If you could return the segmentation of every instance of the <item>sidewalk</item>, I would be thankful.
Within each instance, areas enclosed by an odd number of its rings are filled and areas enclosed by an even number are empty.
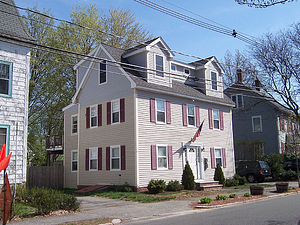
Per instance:
[[[147,218],[160,217],[171,215],[176,215],[196,212],[198,210],[193,210],[189,205],[193,202],[197,202],[199,198],[188,199],[154,203],[140,203],[116,200],[97,197],[77,197],[81,202],[81,207],[80,205],[81,212],[72,213],[64,215],[44,217],[26,219],[16,222],[10,222],[9,224],[23,225],[28,224],[59,224],[78,221],[98,219],[103,217],[110,218],[128,219],[131,220]],[[240,195],[251,191],[246,189],[223,189],[224,192],[233,193]],[[265,196],[277,196],[279,193],[270,192],[275,190],[275,187],[265,187]],[[289,187],[297,187],[299,183],[295,182],[289,182]],[[266,182],[263,184],[276,184],[273,182]],[[208,196],[213,199],[216,196]]]

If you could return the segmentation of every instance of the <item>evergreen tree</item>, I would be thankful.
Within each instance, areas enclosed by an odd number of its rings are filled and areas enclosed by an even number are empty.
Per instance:
[[[214,181],[219,181],[220,184],[225,184],[225,179],[224,174],[220,165],[220,163],[218,163],[217,166],[216,170],[215,168]]]
[[[187,164],[186,162],[185,168],[183,172],[182,179],[182,184],[184,185],[184,189],[188,190],[192,190],[196,188],[196,185],[194,180],[194,176],[189,164],[187,160]]]

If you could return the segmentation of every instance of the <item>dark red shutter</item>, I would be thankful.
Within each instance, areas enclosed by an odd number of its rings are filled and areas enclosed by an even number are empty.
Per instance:
[[[212,109],[208,109],[209,123],[209,129],[213,129],[213,120],[212,113]]]
[[[154,122],[155,124],[156,120],[156,115],[155,110],[156,112],[155,107],[155,99],[152,99],[151,97],[150,102],[150,122]]]
[[[226,168],[226,155],[225,148],[222,148],[222,158],[223,168]]]
[[[89,169],[89,149],[86,149],[85,160],[85,170],[88,171]]]
[[[281,132],[282,128],[281,121],[281,117],[279,117],[279,127],[280,125],[279,129]]]
[[[183,104],[182,107],[182,114],[183,126],[187,126],[187,108],[186,104]]]
[[[171,170],[173,169],[173,157],[172,146],[168,146],[168,169]]]
[[[169,101],[166,101],[166,122],[167,124],[171,124],[171,105]]]
[[[215,162],[215,154],[213,146],[211,149],[210,147],[211,161],[211,167],[214,168],[216,167]]]
[[[120,122],[125,122],[125,99],[123,98],[121,99],[120,100]]]
[[[196,126],[199,127],[200,127],[200,116],[199,107],[197,106],[195,107],[196,115]]]
[[[87,129],[90,128],[90,107],[87,107],[86,110],[86,127]]]
[[[98,147],[98,170],[102,170],[102,148],[100,147]]]
[[[289,124],[290,126],[289,120],[287,120],[287,132],[289,133],[290,128]]]
[[[125,145],[122,145],[121,148],[121,170],[125,170],[126,169],[126,165],[125,150]]]
[[[110,147],[106,147],[106,170],[110,170]]]
[[[98,126],[102,126],[102,104],[99,104],[98,107]]]
[[[107,125],[110,125],[111,123],[111,102],[107,102]]]
[[[151,145],[151,168],[152,170],[156,170],[157,168],[157,158],[156,149],[156,145]]]
[[[220,130],[224,130],[224,124],[223,115],[223,111],[219,111],[220,121]]]

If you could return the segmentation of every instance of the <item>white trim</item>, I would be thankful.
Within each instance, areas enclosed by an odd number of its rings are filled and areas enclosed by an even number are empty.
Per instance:
[[[216,158],[217,160],[216,154],[216,150],[220,150],[221,157],[217,157],[221,159],[221,166],[223,169],[223,158],[222,151],[222,147],[214,147],[214,151],[215,165],[217,168],[217,162]]]
[[[74,172],[77,173],[78,171],[78,163],[79,165],[78,161],[79,157],[79,153],[78,150],[71,150],[71,172],[74,173]],[[73,170],[73,164],[72,166],[73,162],[74,161],[78,162],[77,163],[77,170]],[[77,152],[77,159],[78,160],[73,160],[73,152]]]
[[[138,152],[139,146],[139,128],[138,113],[138,94],[136,89],[134,89],[134,135],[135,159],[135,171],[136,175],[135,186],[138,187],[139,187],[139,156]]]
[[[73,114],[75,115],[71,115],[71,136],[74,136],[78,134],[78,114]],[[77,127],[77,132],[75,133],[73,133],[73,118],[76,117],[77,117],[77,125],[76,123]]]
[[[113,171],[120,171],[121,169],[121,149],[120,145],[112,145],[114,146],[110,146],[110,170]],[[118,148],[119,152],[119,156],[120,157],[115,157],[116,160],[118,158],[119,160],[119,169],[113,169],[112,166],[112,158],[113,160],[112,155],[112,149],[114,148]]]
[[[62,108],[62,111],[65,111],[72,107],[76,105],[77,104],[72,103],[66,106],[67,107]]]
[[[98,148],[96,147],[91,147],[93,148],[89,148],[89,171],[97,171],[98,169]],[[96,169],[91,169],[91,160],[96,160]],[[97,157],[95,158],[91,158],[91,151],[94,151],[92,150],[96,151],[96,153]]]
[[[263,130],[262,123],[262,119],[261,115],[257,115],[259,116],[253,116],[251,117],[252,125],[252,132],[256,133],[257,132],[262,132]],[[259,118],[260,120],[260,130],[256,131],[254,130],[254,126],[253,119],[256,119],[254,118]]]
[[[76,64],[73,68],[73,70],[77,70],[85,61],[89,60],[90,56],[93,56],[94,54],[94,53],[98,52],[100,45],[98,46],[93,50],[85,57]]]
[[[80,155],[79,148],[80,150],[80,119],[78,121],[78,126],[77,131],[78,133],[77,138],[77,142],[78,156]],[[78,118],[80,118],[80,107],[80,103],[76,104],[78,105],[78,110],[77,108],[78,114]],[[75,184],[79,185],[80,183],[79,181],[80,177],[80,173],[77,173],[77,183]],[[78,157],[78,166],[77,164],[78,170],[79,172],[80,170],[80,157]],[[64,136],[66,136],[65,134]]]
[[[154,56],[154,63],[155,69],[154,73],[155,77],[164,78],[165,76],[165,57],[161,55],[157,54],[154,54],[155,58]],[[162,59],[162,71],[158,70],[157,67],[157,57],[161,57]],[[162,73],[162,75],[158,75],[157,73]]]
[[[168,157],[169,159],[168,154],[168,145],[164,144],[156,144],[156,152],[157,158],[156,156],[157,160],[157,170],[168,170],[169,166]],[[159,167],[158,159],[159,159],[158,151],[158,147],[165,147],[166,151],[166,163],[167,161],[166,167]],[[161,156],[160,158],[162,158]]]

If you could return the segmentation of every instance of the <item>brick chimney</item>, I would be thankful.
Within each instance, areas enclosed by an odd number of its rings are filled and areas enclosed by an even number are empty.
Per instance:
[[[243,84],[243,70],[241,69],[237,69],[237,83],[242,84]]]
[[[257,78],[256,77],[255,84],[255,88],[257,91],[261,91],[261,83],[259,79]]]

